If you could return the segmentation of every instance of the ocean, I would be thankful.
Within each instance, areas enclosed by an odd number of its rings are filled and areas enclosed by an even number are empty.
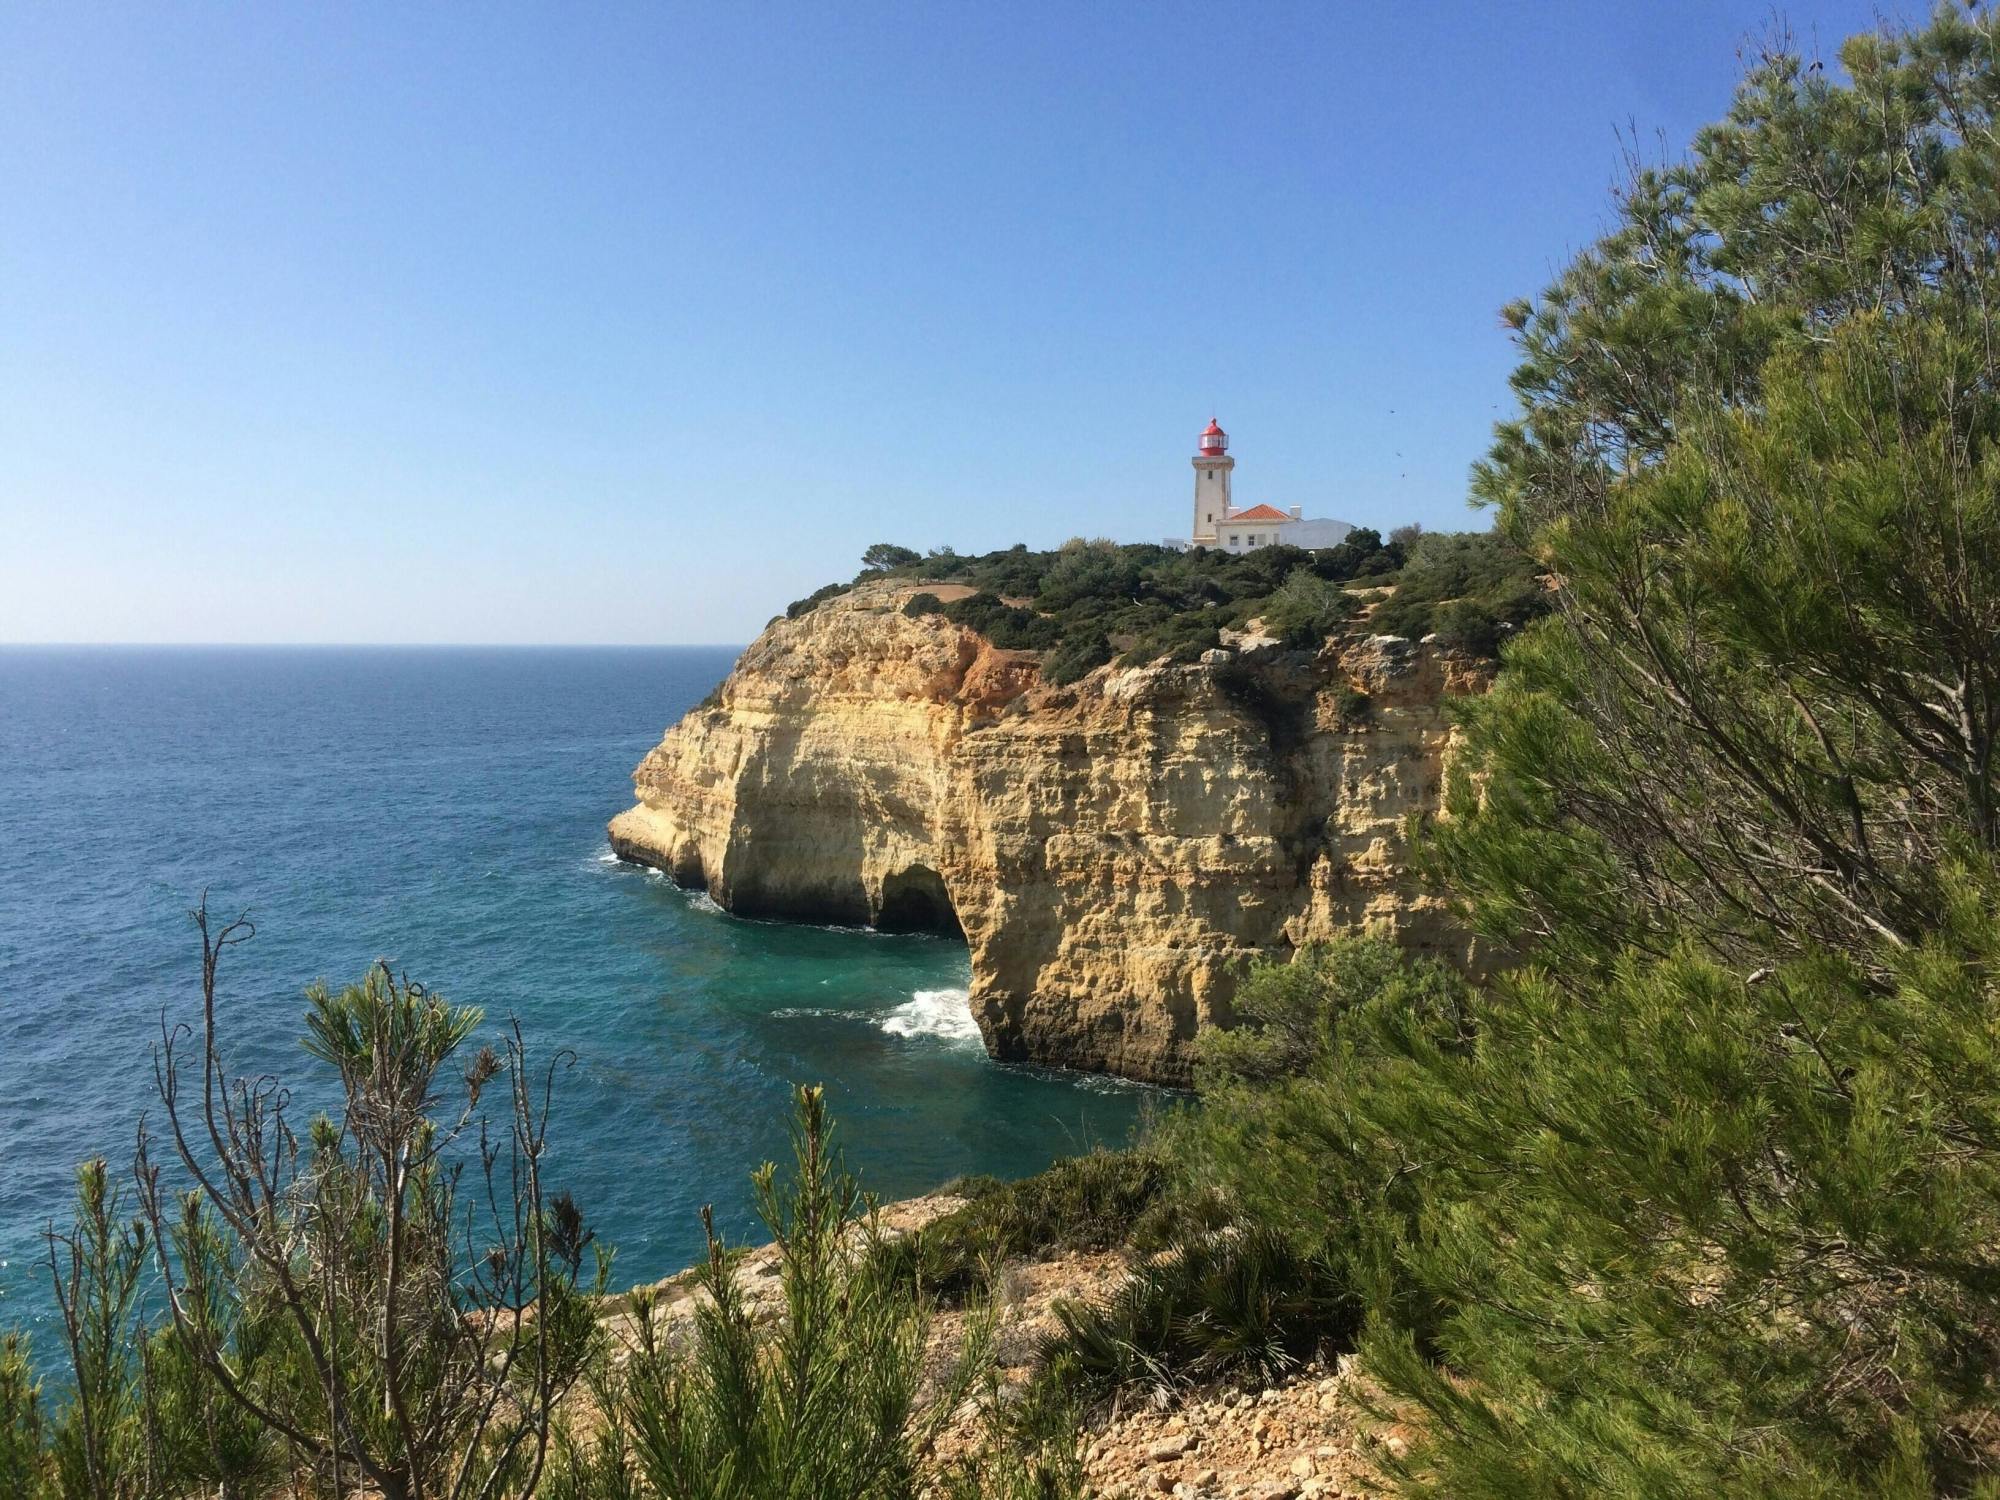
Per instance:
[[[699,1206],[710,1202],[731,1238],[754,1233],[747,1174],[765,1158],[784,1159],[791,1085],[824,1082],[850,1169],[885,1200],[930,1189],[959,1173],[1022,1176],[1089,1145],[1124,1143],[1156,1093],[1135,1085],[993,1064],[966,1009],[967,952],[945,938],[740,920],[609,853],[603,823],[630,802],[630,768],[729,669],[734,648],[0,648],[0,1325],[34,1328],[45,1359],[53,1341],[42,1226],[67,1217],[75,1164],[102,1154],[126,1182],[141,1115],[159,1115],[150,1059],[162,1024],[199,1019],[200,947],[187,913],[205,891],[212,914],[250,913],[256,938],[226,956],[218,1002],[230,1070],[296,1080],[304,1102],[329,1098],[324,1077],[299,1046],[306,984],[355,980],[379,957],[455,1001],[483,1006],[489,1030],[518,1017],[533,1058],[574,1057],[559,1077],[547,1173],[617,1251],[616,1286],[678,1271],[700,1254]]]

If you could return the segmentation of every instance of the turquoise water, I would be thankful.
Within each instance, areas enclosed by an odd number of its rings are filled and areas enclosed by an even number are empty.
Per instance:
[[[718,648],[569,650],[0,648],[0,1324],[44,1324],[51,1309],[40,1247],[43,1221],[66,1213],[73,1164],[96,1152],[129,1164],[135,1125],[153,1100],[149,1052],[162,1019],[196,1016],[200,950],[185,913],[206,887],[213,911],[249,910],[259,931],[224,967],[221,1004],[232,1068],[299,1078],[319,1098],[297,1038],[306,982],[355,978],[378,956],[494,1019],[518,1015],[533,1053],[573,1050],[552,1126],[551,1171],[618,1251],[617,1281],[651,1279],[686,1265],[699,1250],[698,1206],[712,1201],[730,1232],[750,1231],[747,1171],[782,1150],[790,1083],[825,1081],[854,1167],[885,1198],[924,1190],[960,1172],[1022,1175],[1090,1142],[1126,1139],[1149,1090],[991,1064],[964,1009],[965,948],[946,939],[742,921],[608,854],[602,824],[629,801],[632,764],[727,671],[734,651]]]

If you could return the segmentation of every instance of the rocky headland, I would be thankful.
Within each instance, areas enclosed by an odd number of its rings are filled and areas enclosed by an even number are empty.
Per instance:
[[[1035,652],[1004,650],[938,614],[905,614],[911,595],[968,591],[898,579],[866,583],[764,631],[713,697],[674,726],[634,772],[637,804],[610,822],[612,848],[741,914],[962,933],[971,949],[971,1006],[993,1056],[1174,1084],[1188,1080],[1197,1031],[1231,1022],[1231,997],[1247,959],[1364,928],[1463,964],[1477,955],[1407,868],[1409,820],[1435,811],[1453,739],[1450,698],[1486,689],[1491,665],[1403,638],[1368,635],[1365,621],[1312,654],[1246,634],[1190,665],[1106,666],[1065,687],[1044,681]]]

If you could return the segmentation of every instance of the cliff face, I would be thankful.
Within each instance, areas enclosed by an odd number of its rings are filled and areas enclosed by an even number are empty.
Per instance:
[[[1464,961],[1470,950],[1405,870],[1404,820],[1435,805],[1451,734],[1445,700],[1486,687],[1484,667],[1387,637],[1332,644],[1315,659],[1269,648],[1196,665],[1102,670],[1067,688],[1042,683],[1032,654],[1001,651],[938,616],[904,617],[899,607],[917,585],[866,585],[767,631],[741,658],[714,705],[692,711],[635,770],[638,804],[611,821],[611,843],[622,857],[661,868],[735,913],[962,931],[970,947],[972,1007],[994,1056],[1175,1083],[1187,1080],[1196,1030],[1230,1021],[1230,996],[1246,959],[1364,927]]]

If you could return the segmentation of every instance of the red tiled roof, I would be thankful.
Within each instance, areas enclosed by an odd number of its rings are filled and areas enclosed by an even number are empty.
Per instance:
[[[1274,520],[1285,521],[1293,519],[1290,515],[1268,504],[1261,504],[1247,510],[1231,513],[1228,518],[1229,522]]]

